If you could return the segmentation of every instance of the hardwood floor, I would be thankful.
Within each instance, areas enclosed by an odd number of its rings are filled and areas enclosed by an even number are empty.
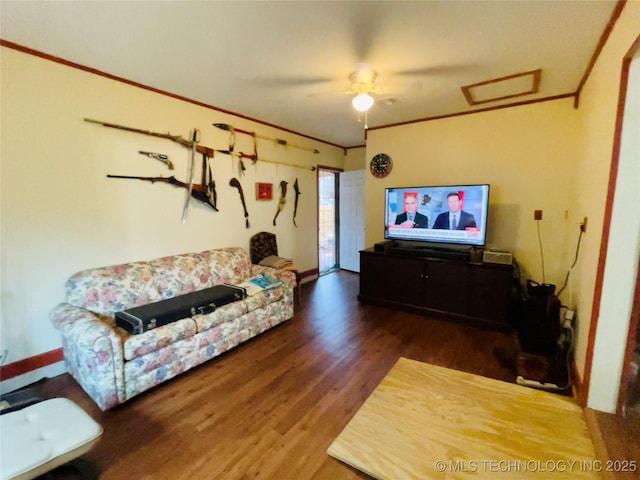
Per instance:
[[[267,479],[326,480],[370,478],[328,456],[325,451],[377,385],[401,356],[511,382],[515,381],[514,373],[500,365],[492,353],[494,347],[510,348],[511,342],[507,334],[361,304],[356,301],[359,275],[343,271],[321,277],[318,281],[303,286],[302,300],[293,319],[186,373],[110,411],[101,412],[68,374],[45,381],[41,388],[45,397],[64,396],[75,401],[103,426],[105,432],[100,442],[89,455],[101,471],[101,479]]]

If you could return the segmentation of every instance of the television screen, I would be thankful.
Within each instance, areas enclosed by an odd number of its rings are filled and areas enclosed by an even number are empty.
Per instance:
[[[489,199],[489,184],[483,185],[463,185],[387,188],[385,195],[385,238],[391,240],[402,240],[484,246],[486,239],[487,218]]]

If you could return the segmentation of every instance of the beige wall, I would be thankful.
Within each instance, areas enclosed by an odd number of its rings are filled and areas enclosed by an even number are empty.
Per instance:
[[[535,209],[543,209],[543,220],[540,225],[544,249],[545,281],[558,284],[569,265],[563,253],[566,211],[570,209],[567,186],[575,155],[575,112],[571,98],[524,106],[370,131],[367,147],[367,159],[382,151],[393,158],[393,171],[384,180],[367,175],[366,190],[366,244],[370,245],[383,239],[384,205],[384,187],[487,183],[491,184],[487,243],[489,247],[512,251],[521,268],[523,279],[531,278],[539,282],[543,280],[537,232],[533,214]]]
[[[345,165],[344,170],[346,171],[359,170],[367,168],[366,156],[366,147],[360,147],[358,148],[351,148],[347,149],[345,159]]]
[[[572,176],[570,201],[589,217],[588,229],[581,246],[580,261],[572,276],[573,296],[565,299],[577,310],[578,326],[578,338],[576,356],[579,372],[584,373],[596,275],[598,264],[613,144],[623,58],[640,34],[640,2],[627,2],[581,94],[578,112],[578,150]],[[589,406],[606,411],[615,411],[624,350],[628,331],[629,315],[615,313],[616,308],[620,308],[632,301],[633,292],[624,299],[616,299],[614,311],[597,313],[598,323],[597,342],[601,347],[594,352]],[[627,173],[618,178],[617,189],[628,189],[637,192],[639,184],[637,174],[638,152],[635,148],[634,158],[626,161],[636,163],[636,176]],[[638,253],[632,248],[611,252],[625,263],[632,264]],[[609,272],[610,278],[622,282],[633,291],[635,272],[633,278],[623,277],[623,272]],[[622,234],[630,236],[634,234],[632,222],[623,227]],[[575,249],[575,236],[568,246],[571,250]],[[607,289],[606,283],[603,292],[603,306],[606,302],[605,293]],[[615,265],[609,256],[607,267]],[[638,132],[637,127],[632,134],[637,140]],[[573,224],[579,220],[578,216],[570,219]],[[620,291],[623,286],[617,285],[614,290]],[[638,103],[634,107],[637,115]]]
[[[581,219],[588,216],[588,229],[582,240],[578,263],[572,272],[568,286],[562,296],[562,302],[577,311],[576,367],[581,378],[585,373],[589,332],[614,134],[622,59],[640,33],[640,2],[628,2],[623,11],[582,92],[579,109],[573,109],[573,99],[566,99],[378,130],[369,131],[366,159],[381,151],[390,154],[394,161],[393,172],[384,179],[366,178],[366,242],[369,246],[383,238],[384,187],[422,184],[491,183],[491,201],[489,217],[488,246],[512,251],[521,267],[523,279],[532,278],[541,282],[541,267],[533,210],[542,208],[544,215],[541,225],[547,281],[560,287],[574,258]],[[615,411],[624,345],[627,335],[628,319],[605,314],[599,320],[590,391],[590,406],[607,411]],[[632,261],[639,254],[632,250],[611,253]],[[637,182],[636,176],[617,179],[621,183]],[[625,279],[626,284],[635,282],[634,277]],[[608,349],[613,345],[617,347],[615,353]]]
[[[186,225],[179,222],[186,191],[169,185],[106,178],[106,173],[145,176],[173,175],[182,180],[186,180],[189,151],[170,141],[85,123],[84,116],[138,128],[187,135],[195,126],[202,131],[201,145],[222,149],[228,146],[228,134],[211,126],[214,121],[229,124],[321,150],[319,154],[263,142],[259,151],[262,158],[307,165],[319,164],[343,168],[344,150],[285,132],[9,49],[2,48],[1,80],[2,120],[1,145],[2,244],[1,349],[9,349],[8,363],[61,347],[60,339],[47,317],[51,309],[64,298],[64,283],[71,274],[82,269],[224,246],[248,246],[249,236],[263,230],[276,232],[281,255],[291,257],[302,271],[317,268],[316,172],[260,162],[253,167],[248,161],[246,175],[241,177],[250,215],[251,228],[246,230],[238,192],[228,185],[230,177],[238,176],[236,161],[225,155],[216,154],[213,164],[220,212],[215,212],[203,204],[192,203]],[[274,228],[272,222],[277,206],[279,180],[289,181],[288,201]],[[177,167],[172,173],[160,163],[138,154],[138,149],[168,154]],[[260,202],[255,200],[255,181],[274,184],[274,201]],[[297,176],[301,191],[296,228],[292,225],[293,183]],[[236,151],[252,152],[249,136],[237,135]],[[196,181],[199,181],[201,156],[197,157]]]

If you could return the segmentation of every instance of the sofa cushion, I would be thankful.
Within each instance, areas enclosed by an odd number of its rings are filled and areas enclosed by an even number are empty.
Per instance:
[[[174,376],[191,367],[190,355],[194,352],[197,346],[197,337],[193,336],[183,340],[177,341],[158,350],[136,358],[125,363],[124,368],[127,398],[131,397],[132,392],[130,388],[130,384],[135,384],[138,378],[143,375],[150,372],[155,372],[156,384]]]
[[[243,248],[231,247],[195,253],[169,256],[147,261],[135,262],[85,270],[74,274],[66,283],[67,302],[72,305],[86,309],[96,313],[112,316],[115,312],[225,283],[235,284],[240,283],[248,278],[251,272],[251,265],[249,255]]]
[[[96,313],[108,315],[120,310],[163,299],[153,287],[152,282],[154,275],[153,268],[146,262],[134,262],[132,263],[124,264],[81,271],[70,277],[66,284],[66,296],[69,304],[89,310]]]
[[[285,289],[282,287],[276,287],[266,290],[264,290],[254,295],[248,297],[244,300],[247,304],[247,311],[251,312],[258,309],[263,308],[272,303],[279,301],[283,298]]]
[[[198,350],[205,349],[210,354],[217,355],[250,338],[254,335],[253,331],[256,324],[270,317],[270,309],[267,308],[250,312],[214,327],[202,333],[200,333],[195,337],[198,341]],[[214,350],[211,350],[212,345]]]
[[[201,261],[209,266],[212,276],[213,282],[210,286],[221,284],[237,284],[249,278],[252,266],[249,255],[244,249],[237,247],[231,247],[229,248],[209,250],[196,254]]]
[[[197,314],[192,317],[196,325],[198,332],[203,332],[218,326],[224,323],[229,322],[247,313],[247,304],[245,300],[241,301],[238,301],[216,308],[216,310],[208,314]]]
[[[132,335],[117,326],[117,331],[122,338],[124,358],[128,361],[148,354],[161,349],[178,341],[187,339],[195,335],[196,331],[196,325],[192,318],[186,318],[148,331],[137,335]]]
[[[150,286],[161,299],[166,299],[210,287],[217,283],[211,271],[210,265],[202,260],[197,254],[183,254],[172,256],[164,257],[149,261],[148,263],[153,272],[153,277]]]

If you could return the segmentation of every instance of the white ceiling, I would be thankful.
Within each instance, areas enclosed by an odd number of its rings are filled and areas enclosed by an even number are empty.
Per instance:
[[[571,1],[431,1],[158,1],[1,1],[0,6],[0,35],[2,39],[120,77],[345,147],[364,145],[363,125],[344,92],[350,87],[349,76],[360,62],[368,62],[378,74],[376,83],[384,88],[379,100],[394,95],[399,101],[391,106],[379,101],[368,113],[368,127],[379,126],[572,93],[576,91],[617,2],[611,0]],[[460,87],[542,68],[539,93],[469,107]],[[210,121],[220,121],[214,110]]]

